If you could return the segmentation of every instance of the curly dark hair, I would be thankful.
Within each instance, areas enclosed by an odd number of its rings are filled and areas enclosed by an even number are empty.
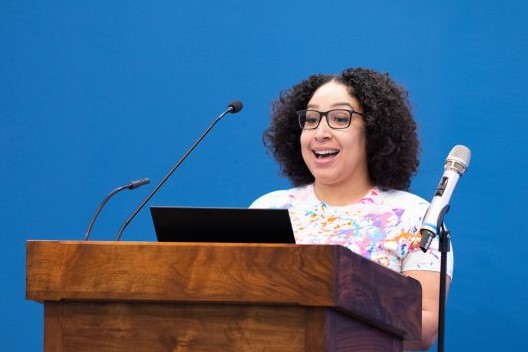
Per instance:
[[[296,186],[303,186],[314,182],[314,178],[302,158],[300,140],[302,130],[299,126],[296,111],[305,109],[314,92],[322,85],[333,80],[348,87],[350,94],[358,100],[362,108],[367,142],[368,171],[370,179],[374,186],[385,189],[409,190],[411,178],[416,172],[418,165],[419,142],[416,131],[416,124],[412,116],[407,91],[392,80],[387,73],[379,73],[371,69],[359,68],[350,68],[337,75],[313,75],[297,84],[290,89],[281,92],[279,97],[272,105],[272,121],[270,126],[264,133],[264,141],[265,145],[278,162],[284,175]]]

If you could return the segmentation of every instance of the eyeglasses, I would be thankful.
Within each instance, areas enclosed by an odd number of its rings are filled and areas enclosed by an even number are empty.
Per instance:
[[[344,129],[349,127],[351,123],[353,114],[363,116],[362,114],[357,112],[353,110],[339,109],[335,109],[324,112],[313,110],[301,110],[297,111],[298,118],[300,127],[305,130],[310,130],[317,129],[321,121],[323,116],[325,116],[329,127],[333,129]]]

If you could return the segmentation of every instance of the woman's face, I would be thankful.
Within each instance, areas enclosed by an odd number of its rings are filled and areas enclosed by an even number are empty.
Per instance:
[[[323,117],[318,127],[313,130],[303,130],[300,137],[301,148],[304,161],[314,177],[316,185],[337,186],[350,186],[370,184],[368,173],[366,150],[366,139],[363,121],[361,115],[353,114],[350,126],[344,129],[333,129],[329,127],[327,119]],[[362,109],[357,99],[350,95],[346,86],[332,80],[318,88],[309,102],[306,109],[324,112],[335,109],[351,109],[362,114]]]

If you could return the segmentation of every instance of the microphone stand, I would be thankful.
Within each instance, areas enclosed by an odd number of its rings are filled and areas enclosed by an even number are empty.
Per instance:
[[[93,226],[99,214],[105,205],[112,196],[121,191],[128,188],[128,184],[117,188],[111,191],[104,199],[100,204],[96,210],[89,224],[85,234],[84,241],[88,241]]]
[[[441,256],[440,278],[439,299],[438,333],[437,351],[444,352],[445,328],[445,309],[447,290],[446,280],[447,272],[447,254],[450,250],[450,231],[446,228],[443,220],[445,215],[449,209],[449,204],[443,208],[440,214],[438,223],[439,249]]]

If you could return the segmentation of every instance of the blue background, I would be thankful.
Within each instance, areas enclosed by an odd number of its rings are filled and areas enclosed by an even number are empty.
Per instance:
[[[527,25],[528,6],[522,1],[275,1],[257,2],[236,0],[208,1],[52,1],[0,0],[0,207],[2,244],[0,248],[1,320],[0,339],[3,351],[38,351],[42,349],[43,310],[40,304],[25,300],[25,241],[29,239],[82,239],[95,208],[109,191],[131,180],[149,176],[155,185],[203,130],[235,97],[245,102],[244,110],[221,121],[152,201],[149,205],[245,206],[267,191],[290,187],[263,146],[261,134],[269,122],[270,102],[284,89],[313,73],[336,73],[347,67],[368,67],[387,72],[409,90],[422,142],[421,165],[411,191],[429,200],[442,174],[444,159],[455,144],[466,144],[473,152],[472,164],[457,187],[448,218],[456,254],[455,275],[448,301],[446,324],[446,351],[473,351],[518,350],[526,333],[525,313],[528,309],[525,234],[524,225],[528,217],[524,173],[527,168],[525,140],[528,69]],[[154,186],[120,194],[110,201],[93,229],[93,240],[111,240],[127,216]],[[155,240],[149,212],[145,208],[125,232],[124,240]]]

